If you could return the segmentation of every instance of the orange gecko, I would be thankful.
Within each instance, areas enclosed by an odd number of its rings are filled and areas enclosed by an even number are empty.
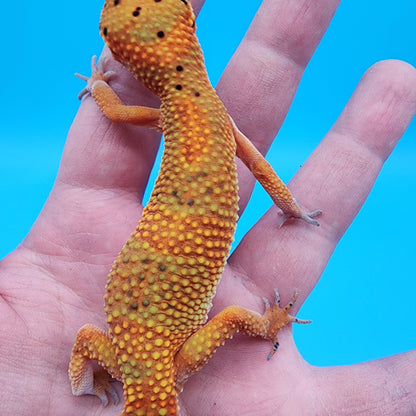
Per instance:
[[[281,222],[288,218],[301,218],[312,224],[319,225],[315,218],[319,210],[308,214],[301,209],[271,167],[243,134],[236,127],[208,80],[201,49],[195,34],[195,17],[188,0],[107,0],[103,8],[100,25],[101,34],[115,58],[128,68],[138,80],[161,99],[160,109],[124,105],[106,82],[113,73],[103,71],[93,63],[93,72],[82,95],[90,94],[109,120],[151,127],[164,132],[165,148],[159,175],[141,220],[115,261],[107,281],[105,299],[108,332],[88,324],[79,330],[73,350],[69,370],[73,394],[96,394],[106,406],[109,394],[116,403],[119,398],[110,383],[113,378],[123,382],[125,402],[122,416],[164,415],[179,415],[178,396],[187,378],[200,369],[220,346],[237,332],[269,339],[274,343],[269,360],[278,347],[277,332],[290,322],[307,323],[289,315],[289,310],[296,299],[296,292],[288,305],[280,309],[278,292],[274,306],[267,305],[263,315],[235,306],[227,307],[207,323],[207,315],[229,252],[237,222],[238,192],[235,155],[242,159],[283,212]],[[97,361],[101,369],[95,371],[92,361]]]

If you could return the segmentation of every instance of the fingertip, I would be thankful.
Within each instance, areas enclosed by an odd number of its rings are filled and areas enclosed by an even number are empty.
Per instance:
[[[375,85],[378,89],[380,94],[391,95],[392,103],[395,103],[395,98],[414,111],[416,111],[416,68],[409,63],[401,60],[390,59],[381,61],[374,64],[367,70],[362,79],[363,84],[367,81]]]
[[[372,65],[366,72],[367,75],[373,74],[376,76],[380,76],[383,78],[387,75],[390,77],[392,82],[397,82],[397,86],[401,86],[404,81],[407,86],[409,81],[416,83],[416,70],[414,66],[407,62],[401,60],[393,59],[388,59],[379,61]]]
[[[339,133],[365,145],[370,150],[379,155],[382,160],[386,159],[414,116],[416,109],[416,69],[411,65],[401,60],[384,60],[376,63],[367,70],[361,79],[356,89],[341,115],[333,127],[333,131]]]

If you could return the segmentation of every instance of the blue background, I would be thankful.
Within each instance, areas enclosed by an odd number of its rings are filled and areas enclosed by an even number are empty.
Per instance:
[[[69,3],[46,0],[41,2],[25,1],[3,3],[0,108],[0,258],[15,248],[27,233],[42,207],[54,182],[67,132],[79,105],[77,94],[84,85],[74,77],[73,72],[88,74],[91,55],[99,53],[103,45],[97,28],[102,1],[73,0]],[[299,316],[313,319],[314,324],[295,329],[295,339],[304,357],[315,365],[349,364],[416,348],[415,218],[414,213],[416,189],[416,122],[414,121],[386,164],[368,200],[335,252],[321,280],[301,310]],[[341,4],[324,38],[306,71],[292,107],[276,142],[267,158],[286,182],[291,177],[335,121],[365,70],[380,59],[395,58],[416,64],[416,42],[415,27],[416,3],[412,0],[348,0]],[[214,84],[243,36],[261,1],[252,0],[241,5],[241,0],[208,0],[198,20],[198,32],[205,54],[209,74]],[[266,194],[257,185],[253,199],[239,224],[237,235],[238,240],[271,204]]]

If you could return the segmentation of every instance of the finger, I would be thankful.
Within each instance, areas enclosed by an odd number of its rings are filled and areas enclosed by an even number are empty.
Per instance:
[[[141,211],[137,202],[141,202],[160,143],[160,134],[152,130],[126,124],[115,124],[106,119],[91,97],[86,97],[82,102],[77,115],[69,132],[55,186],[42,213],[25,242],[26,246],[35,247],[44,247],[47,241],[52,246],[45,251],[54,252],[63,248],[64,252],[76,253],[75,257],[79,258],[79,252],[86,256],[92,247],[101,253],[115,253],[126,239],[136,223]],[[112,58],[108,48],[104,48],[102,57],[107,59],[103,70],[116,72],[116,76],[111,80],[111,85],[123,103],[157,108],[160,104],[158,99],[146,89],[121,65]],[[194,0],[197,10],[202,6],[203,0]],[[94,235],[99,244],[91,245],[91,235]],[[99,238],[99,236],[112,234],[112,239]],[[107,258],[104,254],[104,267],[108,268]]]
[[[305,68],[317,45],[325,32],[340,0],[304,0],[293,2],[282,0],[264,0],[245,37],[227,67],[217,87],[217,91],[240,130],[248,137],[264,155],[282,124],[290,106]],[[254,183],[253,175],[239,162],[240,209],[244,209],[250,196]]]
[[[159,146],[160,134],[150,129],[124,124],[113,123],[103,115],[90,95],[83,99],[79,111],[69,132],[62,159],[61,167],[58,176],[58,181],[67,184],[78,187],[98,189],[121,189],[138,194],[140,199],[143,195],[152,166]],[[116,75],[111,81],[111,86],[125,104],[138,104],[150,107],[159,107],[158,100],[138,82],[133,77],[126,69],[112,59],[106,47],[100,59],[106,59],[104,69],[116,71]]]
[[[125,124],[113,124],[103,116],[91,97],[87,97],[83,102],[69,134],[62,161],[62,165],[58,179],[62,182],[96,188],[104,188],[121,189],[133,192],[142,199],[159,145],[160,139],[160,134],[149,129],[132,126]],[[118,74],[110,84],[125,104],[133,104],[159,108],[159,100],[139,83],[133,77],[126,69],[110,58],[105,70],[113,70]],[[203,0],[196,0],[192,2],[197,12],[203,5]],[[106,48],[103,55],[109,57],[109,53]]]
[[[341,408],[343,409],[342,414],[388,415],[386,414],[405,415],[414,414],[416,399],[416,392],[414,387],[416,383],[416,350],[381,359],[351,366],[320,368],[312,368],[310,379],[311,393],[309,397],[319,398],[316,403],[309,403],[311,408],[319,409],[323,407],[322,413],[329,414],[339,414]],[[317,414],[321,412],[316,409]]]
[[[194,13],[197,17],[202,7],[205,2],[205,0],[191,0],[191,2],[194,12]]]
[[[81,104],[80,109],[70,130],[64,152],[60,171],[57,180],[66,184],[84,187],[111,189],[127,191],[132,193],[141,200],[143,196],[148,180],[160,144],[160,134],[150,129],[124,124],[115,124],[106,119],[96,105],[91,97],[86,97]],[[125,68],[110,57],[109,51],[105,47],[102,58],[108,58],[104,69],[115,71],[116,75],[111,81],[111,85],[124,104],[139,105],[157,108],[161,105],[158,99],[138,82]],[[193,0],[195,12],[199,11],[204,2],[200,0]]]
[[[367,197],[384,162],[407,127],[416,112],[416,70],[409,65],[398,61],[385,61],[375,65],[365,74],[338,120],[322,142],[294,178],[290,186],[300,202],[307,206],[316,206],[323,209],[320,230],[297,222],[277,229],[277,211],[273,206],[244,239],[229,262],[240,266],[259,285],[265,288],[276,285],[276,279],[279,280],[279,290],[283,285],[290,293],[295,287],[301,291],[300,295],[304,297],[315,285],[338,241],[357,213]],[[255,251],[251,249],[261,245],[263,250]],[[397,196],[388,193],[385,198]]]

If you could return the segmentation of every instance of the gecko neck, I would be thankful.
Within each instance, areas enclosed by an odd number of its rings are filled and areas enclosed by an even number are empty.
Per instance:
[[[159,56],[156,50],[150,49],[148,51],[147,61],[154,62],[154,65],[148,65],[136,60],[124,60],[123,58],[116,56],[117,59],[130,70],[139,82],[163,100],[168,99],[172,92],[179,91],[186,93],[185,85],[197,87],[201,90],[204,88],[212,89],[206,70],[203,54],[200,46],[195,36],[184,42],[188,47],[182,46],[183,50],[176,53],[165,52],[163,59]]]

